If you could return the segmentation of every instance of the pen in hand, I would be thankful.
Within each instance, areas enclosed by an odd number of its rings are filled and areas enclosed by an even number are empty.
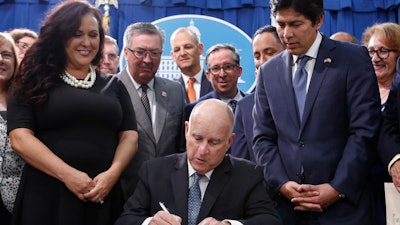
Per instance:
[[[163,202],[159,202],[159,204],[163,211],[168,212],[166,213],[170,213],[168,209],[166,207]]]

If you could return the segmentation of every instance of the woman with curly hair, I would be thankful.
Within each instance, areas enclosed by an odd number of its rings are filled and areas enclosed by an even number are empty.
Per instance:
[[[104,34],[99,10],[86,1],[69,0],[58,4],[49,14],[41,27],[38,39],[25,56],[12,88],[12,93],[9,103],[9,133],[12,146],[27,163],[22,174],[21,183],[14,210],[12,224],[35,225],[108,225],[113,223],[122,211],[123,201],[119,179],[120,175],[137,150],[137,137],[135,116],[129,95],[117,76],[109,76],[94,70],[93,65],[97,65],[101,59]]]

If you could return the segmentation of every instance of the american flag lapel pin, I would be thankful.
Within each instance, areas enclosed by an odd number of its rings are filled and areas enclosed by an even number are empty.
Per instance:
[[[324,61],[324,63],[331,63],[332,59],[331,61],[331,58],[325,58]]]

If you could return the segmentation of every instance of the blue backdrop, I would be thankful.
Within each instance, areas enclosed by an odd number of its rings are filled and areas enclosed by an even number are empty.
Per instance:
[[[119,0],[119,7],[117,10],[114,6],[110,5],[110,35],[114,37],[122,44],[122,38],[125,27],[131,23],[141,21],[150,22],[168,16],[182,14],[195,14],[211,16],[224,20],[237,26],[251,37],[257,28],[263,25],[271,23],[270,15],[269,0]],[[400,0],[324,0],[324,6],[326,11],[324,23],[321,31],[329,36],[336,31],[345,31],[354,34],[359,40],[365,28],[377,22],[382,22],[389,21],[398,23]],[[6,31],[18,27],[25,27],[38,31],[41,23],[45,16],[47,11],[61,0],[0,0],[0,31]],[[93,3],[96,0],[88,0]],[[103,12],[103,6],[99,7]]]

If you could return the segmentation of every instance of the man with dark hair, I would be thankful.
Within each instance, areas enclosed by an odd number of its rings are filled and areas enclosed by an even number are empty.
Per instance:
[[[261,66],[255,96],[255,104],[253,115],[255,123],[253,148],[256,159],[264,168],[264,174],[268,192],[278,202],[278,209],[285,224],[290,225],[298,224],[345,225],[372,225],[372,196],[368,185],[371,156],[376,146],[376,139],[380,121],[380,98],[375,74],[366,48],[329,39],[318,31],[322,25],[324,17],[323,0],[272,0],[271,10],[276,20],[278,34],[287,50]]]
[[[198,103],[204,100],[212,98],[219,99],[229,105],[234,112],[235,110],[237,102],[247,95],[240,90],[237,86],[238,80],[242,73],[242,68],[240,64],[240,56],[238,50],[233,45],[220,43],[210,47],[207,51],[206,56],[206,61],[207,67],[206,76],[213,88],[213,91],[212,91],[186,106],[185,111],[185,120],[188,120],[192,109]]]
[[[231,148],[230,153],[235,156],[247,159],[255,162],[254,154],[252,150],[253,132],[253,119],[252,114],[254,103],[254,92],[253,92],[238,102],[235,113],[234,132],[236,135]],[[258,69],[261,65],[285,49],[280,40],[275,27],[270,25],[265,25],[257,30],[253,36],[252,43],[252,47],[254,59],[254,63],[256,68],[255,74],[257,78]]]

